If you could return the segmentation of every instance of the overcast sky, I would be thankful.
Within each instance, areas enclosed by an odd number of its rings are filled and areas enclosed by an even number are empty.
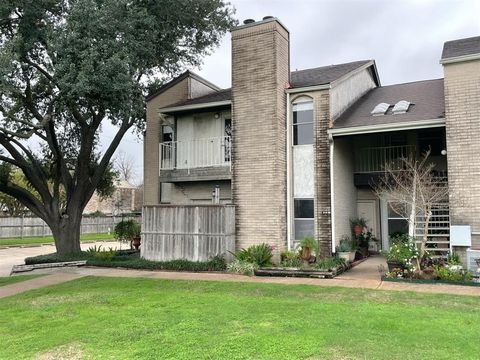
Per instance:
[[[480,0],[420,0],[414,1],[368,0],[232,0],[231,2],[236,9],[236,17],[241,22],[248,18],[259,20],[268,15],[277,17],[290,31],[291,50],[290,55],[292,70],[309,68],[366,59],[375,59],[382,86],[384,85],[444,77],[439,61],[444,41],[480,35]],[[204,64],[198,69],[190,69],[223,88],[231,87],[231,56],[230,35],[227,33],[218,49],[204,60]],[[133,135],[127,135],[119,148],[134,157],[138,183],[142,181],[143,151],[141,142]],[[107,142],[110,131],[106,129],[105,133]]]

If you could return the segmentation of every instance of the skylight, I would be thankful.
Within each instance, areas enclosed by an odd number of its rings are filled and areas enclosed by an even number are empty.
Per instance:
[[[379,103],[379,104],[375,106],[375,107],[371,113],[373,116],[377,116],[384,115],[390,106],[390,104],[386,103]]]
[[[407,101],[403,100],[402,100],[398,102],[397,102],[393,108],[392,111],[393,114],[399,114],[406,113],[408,110],[411,103]]]

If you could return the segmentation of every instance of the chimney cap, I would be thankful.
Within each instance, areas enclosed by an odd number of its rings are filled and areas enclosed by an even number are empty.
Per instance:
[[[262,20],[274,19],[273,18],[275,17],[271,16],[264,16]]]
[[[246,24],[244,25],[253,23],[256,21],[253,19],[248,18],[250,19],[245,19],[243,22],[243,24]]]

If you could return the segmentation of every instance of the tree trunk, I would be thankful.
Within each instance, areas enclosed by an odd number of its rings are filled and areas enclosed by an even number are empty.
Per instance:
[[[80,215],[70,216],[67,218],[61,218],[58,223],[53,226],[49,224],[54,238],[55,244],[57,250],[57,254],[62,255],[68,255],[81,252],[80,242],[81,214]]]

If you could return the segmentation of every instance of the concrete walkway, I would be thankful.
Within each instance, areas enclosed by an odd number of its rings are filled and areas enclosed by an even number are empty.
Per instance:
[[[215,281],[261,283],[284,284],[301,284],[319,286],[335,286],[352,288],[375,289],[394,291],[411,291],[423,293],[430,293],[464,295],[480,296],[480,287],[434,284],[415,284],[381,281],[378,269],[379,264],[386,266],[384,258],[378,256],[373,256],[348,272],[332,279],[295,278],[277,277],[252,277],[223,273],[201,273],[158,271],[151,271],[85,267],[73,268],[49,269],[37,270],[30,273],[49,275],[47,276],[6,286],[0,288],[0,298],[35,288],[56,284],[86,276],[113,277],[143,278],[177,280],[198,281]],[[12,289],[17,289],[15,293]]]
[[[36,256],[45,254],[54,253],[56,250],[54,245],[41,245],[43,246],[29,247],[16,247],[0,249],[0,277],[9,276],[13,265],[17,265],[24,264],[24,258],[29,257]],[[97,247],[100,245],[104,248],[115,247],[119,248],[119,242],[97,242],[93,243],[82,243],[81,246],[83,250],[85,250],[96,245]],[[123,248],[125,248],[129,245],[122,244]]]

